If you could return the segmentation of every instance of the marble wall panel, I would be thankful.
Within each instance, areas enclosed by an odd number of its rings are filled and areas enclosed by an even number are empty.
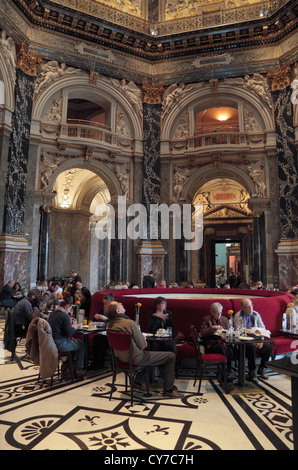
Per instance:
[[[31,122],[32,107],[35,77],[27,75],[21,70],[17,68],[16,75],[15,98],[15,109],[12,120],[13,125],[11,137],[11,141],[8,156],[8,166],[5,195],[3,225],[3,229],[4,233],[24,234],[25,203],[28,161],[29,145]]]
[[[289,86],[285,89],[273,92],[275,121],[276,125],[277,158],[279,181],[280,217],[281,231],[281,239],[298,238],[298,174],[297,151],[295,145],[295,137],[293,121],[293,113],[292,104],[290,98],[292,90]]]

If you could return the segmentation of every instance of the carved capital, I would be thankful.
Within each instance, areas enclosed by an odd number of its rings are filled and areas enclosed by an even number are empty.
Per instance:
[[[280,90],[284,89],[285,88],[291,84],[291,69],[290,64],[287,64],[278,70],[268,70],[267,72],[267,76],[270,81],[271,85],[271,91]]]
[[[159,104],[163,101],[162,100],[163,85],[161,84],[152,85],[147,83],[143,83],[142,89],[143,91],[143,100],[145,103],[154,104]]]
[[[27,75],[37,76],[37,69],[42,60],[42,56],[38,54],[30,52],[28,50],[24,43],[22,44],[17,46],[17,68],[21,69],[24,73],[29,74]]]

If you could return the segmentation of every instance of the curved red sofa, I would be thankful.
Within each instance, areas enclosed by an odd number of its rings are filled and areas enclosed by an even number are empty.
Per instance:
[[[218,289],[176,288],[168,289],[157,288],[153,289],[117,289],[106,291],[99,291],[93,294],[91,303],[90,318],[102,308],[104,295],[112,292],[116,300],[122,302],[126,310],[126,313],[130,318],[135,319],[135,304],[138,302],[142,304],[140,312],[140,323],[142,331],[148,331],[148,314],[152,309],[153,301],[155,297],[162,296],[165,294],[172,294],[172,298],[167,299],[167,309],[172,312],[176,329],[183,333],[186,339],[189,335],[189,324],[192,323],[199,330],[203,317],[210,313],[210,305],[214,302],[219,301],[223,306],[223,315],[227,316],[228,310],[233,310],[235,313],[240,310],[240,306],[241,298],[229,298],[233,295],[238,295],[252,298],[254,310],[260,313],[267,329],[271,331],[271,338],[275,339],[276,350],[277,354],[281,354],[292,352],[291,346],[292,340],[283,336],[276,331],[281,328],[282,320],[282,314],[285,312],[287,305],[292,297],[289,293],[277,291],[265,291],[233,289]],[[202,294],[206,295],[211,294],[220,296],[225,295],[224,299],[209,298],[193,299],[183,299],[175,298],[175,294]],[[145,294],[155,294],[154,298],[146,298],[141,296]]]

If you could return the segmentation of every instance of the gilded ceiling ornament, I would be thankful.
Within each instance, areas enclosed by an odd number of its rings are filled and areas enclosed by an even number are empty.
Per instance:
[[[28,50],[24,43],[22,44],[17,46],[17,68],[22,70],[25,73],[29,75],[36,76],[37,74],[37,69],[42,60],[42,56],[38,54],[30,52]]]
[[[267,71],[267,76],[269,79],[271,83],[271,90],[273,91],[277,90],[281,90],[285,88],[291,84],[291,69],[290,64],[286,64],[286,65],[282,67],[278,70],[271,70]]]

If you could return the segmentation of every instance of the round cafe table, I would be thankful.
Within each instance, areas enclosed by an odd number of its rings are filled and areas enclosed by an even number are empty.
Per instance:
[[[262,337],[248,336],[244,336],[239,338],[235,338],[233,334],[233,339],[222,337],[221,339],[227,343],[227,344],[236,346],[239,350],[238,369],[238,381],[234,384],[240,387],[243,387],[248,385],[245,378],[245,369],[246,351],[246,347],[247,343],[267,343],[274,344],[275,340],[270,338]]]

